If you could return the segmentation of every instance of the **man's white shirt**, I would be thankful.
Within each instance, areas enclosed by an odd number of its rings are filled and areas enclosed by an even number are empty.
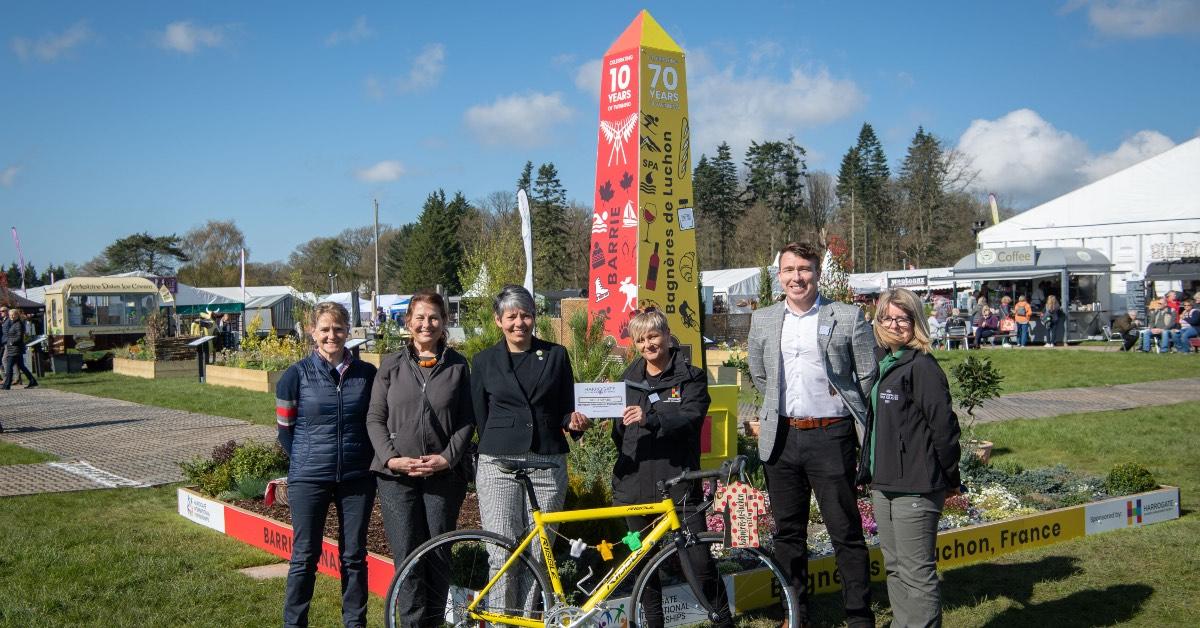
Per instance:
[[[781,357],[779,406],[781,414],[791,417],[832,417],[845,416],[849,414],[840,397],[835,394],[826,374],[824,360],[820,349],[819,334],[829,335],[833,330],[819,328],[819,308],[822,300],[817,299],[809,309],[802,313],[795,312],[786,300],[781,331],[780,353]]]

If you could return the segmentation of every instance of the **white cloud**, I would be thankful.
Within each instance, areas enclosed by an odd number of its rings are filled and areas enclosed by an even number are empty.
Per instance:
[[[854,113],[865,102],[866,97],[852,79],[836,79],[825,69],[809,71],[795,67],[784,80],[766,76],[739,72],[733,65],[712,73],[694,73],[689,80],[689,105],[693,121],[691,127],[702,131],[697,133],[700,147],[712,148],[722,141],[728,142],[736,155],[753,141],[783,138],[800,128],[817,126],[838,120]]]
[[[602,59],[596,58],[587,61],[577,67],[574,82],[577,88],[586,93],[592,95],[595,99],[599,98],[600,94],[602,67]]]
[[[1156,131],[1150,130],[1142,130],[1124,141],[1115,151],[1095,156],[1083,164],[1078,170],[1090,181],[1097,180],[1173,148],[1175,144],[1170,138]]]
[[[369,27],[365,16],[359,16],[349,29],[335,31],[326,37],[326,46],[334,46],[344,43],[358,43],[367,39],[371,38],[375,35],[375,31]]]
[[[10,188],[14,185],[17,175],[20,171],[22,167],[15,165],[11,165],[0,170],[0,187]]]
[[[385,160],[363,169],[356,172],[355,176],[359,181],[371,183],[377,183],[392,182],[397,180],[405,174],[406,170],[401,162],[393,160]]]
[[[163,33],[157,37],[159,45],[165,49],[187,54],[192,54],[205,47],[216,48],[225,45],[230,26],[219,26],[206,27],[195,25],[188,21],[176,21],[167,25]]]
[[[1200,3],[1195,0],[1084,0],[1073,5],[1072,10],[1086,4],[1089,23],[1101,33],[1120,37],[1139,38],[1200,32]]]
[[[14,37],[10,43],[12,50],[22,62],[32,59],[48,62],[55,61],[77,47],[86,43],[95,37],[85,21],[78,21],[61,33],[55,34],[47,34],[35,40],[21,37]]]
[[[422,51],[413,61],[408,76],[396,79],[397,90],[403,93],[423,90],[436,86],[444,70],[445,62],[445,48],[443,44],[436,43],[425,46]]]
[[[501,144],[528,147],[543,145],[550,141],[553,127],[571,118],[574,112],[564,102],[561,94],[556,92],[549,94],[537,93],[499,97],[492,104],[472,106],[464,115],[464,121],[480,143],[487,145]]]
[[[750,62],[756,64],[765,61],[779,58],[784,52],[784,47],[778,42],[771,40],[762,40],[751,43],[749,55]]]
[[[961,137],[957,147],[980,172],[974,186],[981,191],[989,191],[1008,196],[1018,203],[1031,205],[1057,196],[1162,152],[1175,144],[1159,132],[1149,130],[1141,131],[1128,139],[1112,152],[1093,154],[1084,141],[1068,132],[1057,129],[1033,110],[1020,108],[994,120],[974,120]]]

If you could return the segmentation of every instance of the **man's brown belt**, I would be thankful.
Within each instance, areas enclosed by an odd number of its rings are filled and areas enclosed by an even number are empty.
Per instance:
[[[800,430],[807,430],[826,427],[837,423],[847,419],[849,417],[790,417],[780,416],[781,420],[785,420],[790,427]]]

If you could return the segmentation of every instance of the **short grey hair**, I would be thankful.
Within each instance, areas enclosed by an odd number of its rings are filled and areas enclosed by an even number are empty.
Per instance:
[[[493,300],[493,309],[495,317],[501,317],[503,313],[514,309],[536,316],[536,307],[534,299],[530,292],[520,285],[510,284],[504,286]]]

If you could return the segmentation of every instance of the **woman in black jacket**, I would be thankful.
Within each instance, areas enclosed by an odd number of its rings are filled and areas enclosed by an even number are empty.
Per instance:
[[[375,456],[371,469],[376,475],[378,493],[385,530],[396,566],[400,565],[412,550],[432,537],[454,529],[468,484],[462,467],[474,427],[468,364],[463,356],[447,346],[444,325],[448,315],[443,298],[434,291],[422,290],[412,296],[405,322],[412,338],[403,351],[389,356],[376,376],[366,421]],[[442,625],[449,582],[444,570],[430,569],[422,577],[428,587],[409,586],[399,598],[403,626]]]
[[[878,301],[874,330],[879,346],[879,376],[871,394],[872,417],[860,467],[871,486],[871,496],[887,573],[887,585],[893,612],[893,626],[941,626],[940,588],[936,570],[935,542],[944,499],[957,494],[960,486],[958,465],[960,454],[958,420],[953,410],[947,379],[930,351],[930,340],[920,298],[906,288],[886,291]]]
[[[552,464],[553,468],[529,472],[539,505],[543,511],[562,510],[568,480],[566,459],[569,447],[563,431],[582,432],[590,423],[586,416],[574,411],[574,377],[565,347],[533,337],[535,305],[531,294],[521,286],[507,285],[493,300],[494,321],[504,334],[500,342],[474,356],[471,381],[479,454],[476,482],[483,527],[510,539],[518,539],[532,522],[524,485],[511,474],[502,472],[497,461],[505,459]],[[510,608],[516,590],[495,587],[497,598],[489,603]],[[500,569],[506,556],[490,556],[493,569]],[[540,559],[540,552],[533,552],[535,558]]]
[[[294,538],[285,592],[284,627],[306,627],[318,562],[321,557],[324,526],[331,503],[337,506],[343,624],[348,628],[366,627],[367,604],[367,530],[375,496],[375,483],[370,472],[373,453],[365,422],[376,367],[356,359],[344,348],[349,332],[349,315],[344,306],[329,301],[316,304],[309,321],[315,352],[287,368],[276,386],[278,440],[289,457],[288,494]]]
[[[630,505],[661,500],[656,483],[678,476],[682,471],[700,469],[701,429],[710,404],[706,376],[702,370],[689,364],[682,353],[673,346],[666,317],[660,312],[653,310],[635,315],[628,324],[629,335],[640,355],[624,372],[628,404],[621,419],[613,421],[612,436],[618,450],[613,482],[613,501],[615,505]],[[713,608],[718,613],[717,626],[733,626],[727,595],[712,559],[704,547],[698,545],[685,550]],[[672,487],[671,496],[687,515],[682,523],[692,532],[698,533],[707,530],[704,512],[697,509],[702,502],[703,492],[699,482],[682,482]],[[646,587],[641,606],[646,610],[645,625],[651,628],[664,626],[660,583],[655,578]],[[626,522],[630,530],[641,530],[651,522],[649,517],[629,517]]]

